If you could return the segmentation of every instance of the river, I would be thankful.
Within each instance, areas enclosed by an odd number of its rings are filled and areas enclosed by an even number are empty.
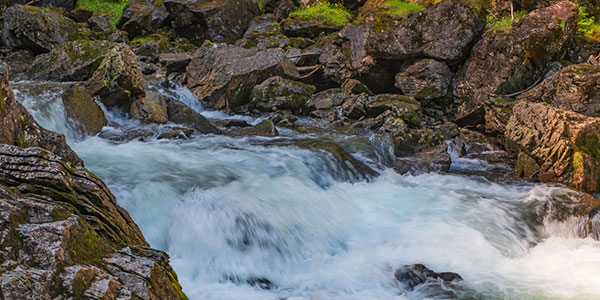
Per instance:
[[[454,157],[451,173],[402,176],[390,169],[391,147],[385,139],[372,136],[351,136],[331,134],[298,134],[282,128],[280,137],[271,138],[255,137],[234,138],[216,135],[197,136],[190,139],[117,141],[101,136],[82,138],[70,129],[60,98],[64,85],[16,82],[13,86],[18,101],[24,104],[42,126],[63,133],[90,170],[103,179],[140,227],[151,246],[167,252],[187,295],[194,300],[214,299],[259,300],[283,299],[296,300],[448,299],[448,294],[425,286],[408,291],[394,280],[394,270],[402,265],[421,263],[436,271],[457,272],[465,279],[450,291],[462,299],[600,299],[600,241],[576,238],[568,225],[549,222],[532,225],[530,218],[536,208],[554,197],[574,193],[560,186],[527,183],[516,180],[493,182],[479,176],[467,175],[459,170],[488,168],[488,164]],[[303,146],[307,141],[335,143],[377,172],[378,176],[360,176],[354,167],[340,162],[328,152]],[[115,135],[141,124],[114,113],[103,131]],[[175,91],[181,100],[201,112],[201,107],[186,89]],[[229,118],[221,112],[202,111],[205,115],[215,118]]]

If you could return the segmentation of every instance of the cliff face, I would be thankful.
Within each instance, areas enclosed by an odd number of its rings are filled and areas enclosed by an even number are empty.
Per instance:
[[[180,286],[165,253],[149,248],[140,230],[125,210],[117,205],[115,198],[103,182],[83,167],[83,163],[67,145],[63,136],[40,127],[20,104],[16,102],[8,84],[8,72],[6,67],[0,62],[0,123],[0,224],[0,292],[3,299],[187,299]]]

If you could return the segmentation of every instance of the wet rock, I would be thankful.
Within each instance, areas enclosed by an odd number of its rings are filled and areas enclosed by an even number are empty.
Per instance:
[[[256,17],[250,22],[249,27],[242,38],[234,43],[238,46],[245,48],[252,48],[256,47],[261,49],[278,48],[286,48],[290,43],[289,39],[281,33],[281,28],[275,16],[271,14],[267,14]]]
[[[414,176],[426,173],[435,172],[445,172],[449,171],[451,163],[451,158],[447,151],[447,146],[443,144],[428,150],[423,151],[411,156],[403,157],[397,159],[394,168],[399,174],[410,174]]]
[[[4,63],[0,61],[0,143],[4,144],[15,145],[22,147],[39,147],[47,150],[66,158],[75,165],[82,165],[83,163],[75,153],[68,146],[63,135],[46,130],[37,124],[37,123],[25,108],[15,100],[13,92],[9,85],[9,81],[8,67]]]
[[[459,1],[446,0],[428,8],[421,13],[410,15],[400,21],[387,24],[371,24],[374,29],[368,37],[366,46],[368,54],[385,59],[399,60],[417,57],[426,57],[445,62],[451,66],[457,66],[463,61],[469,53],[471,46],[483,32],[484,26],[474,10]]]
[[[165,67],[167,74],[185,72],[187,67],[190,63],[192,59],[192,53],[162,53],[159,58],[159,62]]]
[[[374,94],[368,87],[358,80],[354,79],[348,79],[342,84],[342,88],[347,95],[356,94],[360,94],[364,93],[370,96],[373,96]]]
[[[32,80],[65,81],[85,81],[91,77],[114,44],[108,41],[100,40],[102,41],[75,40],[77,41],[67,42],[62,44],[48,53],[37,56],[26,72],[27,77]]]
[[[573,3],[564,1],[551,6],[531,13],[523,17],[510,28],[499,30],[490,30],[485,33],[482,38],[474,47],[472,53],[463,70],[463,78],[456,90],[459,104],[457,118],[461,125],[467,125],[481,123],[485,120],[487,132],[504,132],[504,124],[495,121],[500,118],[493,113],[494,103],[490,103],[490,99],[494,97],[500,97],[524,90],[543,78],[546,66],[551,59],[560,52],[564,45],[575,33],[577,25],[577,7]]]
[[[416,264],[412,265],[407,265],[400,268],[396,270],[394,277],[400,282],[404,285],[407,290],[412,290],[416,287],[431,281],[441,280],[445,284],[455,283],[463,280],[461,276],[457,273],[447,272],[437,273],[431,270],[425,266],[421,264]]]
[[[369,98],[365,105],[367,116],[371,117],[375,117],[388,110],[392,112],[397,117],[402,119],[407,123],[411,125],[420,125],[421,107],[420,103],[413,98],[407,96],[395,94],[380,94]]]
[[[248,24],[252,18],[258,15],[258,6],[255,0],[225,0],[217,1],[195,0],[166,0],[164,3],[171,21],[171,27],[181,36],[187,38],[193,43],[200,46],[206,39],[215,42],[224,42],[233,43],[243,35],[247,28]]]
[[[220,45],[213,47],[201,47],[194,55],[190,64],[187,68],[188,76],[187,86],[200,100],[218,109],[231,109],[249,103],[252,88],[272,76],[299,77],[296,67],[290,60],[286,58],[283,51],[279,49],[258,50],[254,49],[246,49],[229,45]]]
[[[446,123],[433,128],[421,127],[423,128],[400,128],[392,133],[392,142],[394,146],[394,151],[397,156],[409,156],[443,144],[445,140],[452,138],[458,135],[459,133],[458,127],[453,123]]]
[[[569,110],[589,116],[600,117],[600,66],[596,66],[588,64],[578,64],[565,67],[550,76],[534,88],[518,96],[517,100],[526,100],[532,102],[544,102],[556,108]]]
[[[588,117],[574,112],[558,109],[542,103],[531,103],[522,101],[514,105],[513,114],[506,128],[505,137],[509,148],[519,153],[517,164],[515,170],[516,174],[529,180],[565,184],[581,191],[593,193],[599,191],[600,167],[600,118]]]
[[[351,119],[357,120],[362,118],[367,115],[366,104],[369,100],[369,97],[365,94],[361,94],[361,95],[347,99],[342,105],[342,111],[345,116]]]
[[[27,6],[17,4],[6,9],[2,16],[3,21],[2,32],[2,37],[4,45],[14,49],[27,49],[37,54],[49,52],[65,41],[72,40],[77,37],[77,27],[74,21],[65,17],[58,11],[39,7]]]
[[[169,15],[164,5],[164,1],[160,0],[132,0],[127,3],[122,15],[117,24],[117,28],[128,33],[130,39],[137,37],[144,36],[154,32],[158,29],[166,25]]]
[[[263,82],[252,89],[251,94],[251,102],[259,109],[265,111],[270,111],[282,109],[288,109],[297,112],[301,111],[310,97],[316,89],[314,86],[308,85],[297,81],[286,79],[280,76],[275,76],[267,79]]]
[[[63,93],[62,100],[64,106],[68,117],[76,122],[78,129],[85,134],[94,135],[102,131],[102,129],[107,123],[103,110],[87,92],[85,88],[79,85],[75,85]]]
[[[127,112],[132,102],[145,93],[144,82],[144,77],[138,64],[136,56],[128,46],[124,44],[119,44],[110,50],[90,79],[86,83],[87,91],[93,96],[99,96],[102,102],[108,107],[115,106],[124,107]]]
[[[272,120],[264,120],[260,122],[260,123],[253,127],[247,127],[243,128],[235,129],[226,133],[226,135],[233,136],[258,136],[271,137],[278,136],[279,134]]]
[[[349,97],[342,89],[337,89],[335,88],[322,91],[318,93],[313,94],[310,98],[306,103],[305,106],[308,111],[321,110],[328,110],[334,107],[342,105]]]
[[[217,133],[216,129],[205,117],[198,113],[193,110],[189,107],[183,103],[174,99],[168,99],[167,104],[168,120],[174,123],[184,125],[194,129],[203,134]]]
[[[452,80],[452,72],[446,64],[432,59],[426,59],[417,61],[409,66],[403,71],[397,74],[395,78],[395,86],[401,90],[404,94],[420,99],[428,100],[446,96],[447,92]]]
[[[135,101],[131,104],[130,113],[131,117],[139,120],[143,122],[150,123],[163,124],[168,121],[167,108],[167,104],[164,96],[157,92],[148,90],[150,91],[146,91],[145,96]]]

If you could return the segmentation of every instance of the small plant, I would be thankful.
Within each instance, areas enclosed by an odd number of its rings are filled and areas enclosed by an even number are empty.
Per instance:
[[[351,18],[351,14],[347,11],[344,8],[341,4],[333,4],[326,1],[321,1],[313,5],[299,9],[291,13],[290,17],[294,18],[311,19],[316,19],[333,25],[338,27],[342,27],[349,22]]]
[[[487,22],[487,27],[491,30],[495,31],[502,30],[509,28],[511,28],[514,22],[517,22],[528,13],[525,11],[518,11],[514,13],[514,17],[509,15],[501,19],[496,19],[492,13],[489,10],[486,18]]]
[[[600,20],[596,20],[595,16],[591,15],[586,12],[586,7],[579,7],[578,30],[584,34],[587,37],[600,41]]]
[[[386,0],[383,4],[386,9],[386,13],[391,16],[395,18],[402,18],[406,16],[411,13],[419,12],[425,9],[422,5],[415,3],[408,2],[399,0]]]
[[[77,4],[79,8],[87,10],[94,12],[94,15],[105,15],[109,17],[111,26],[114,28],[118,22],[128,1],[129,0],[120,1],[98,0],[78,0]]]

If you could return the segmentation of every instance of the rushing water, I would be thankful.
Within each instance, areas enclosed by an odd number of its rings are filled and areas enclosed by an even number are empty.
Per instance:
[[[60,99],[61,87],[27,84],[14,84],[17,97],[43,126],[67,135],[69,142],[91,171],[103,179],[137,223],[152,246],[167,251],[186,293],[193,299],[275,300],[384,299],[446,299],[443,293],[436,294],[424,288],[407,291],[394,281],[394,269],[405,264],[423,263],[433,270],[458,272],[465,280],[453,289],[461,299],[600,299],[600,243],[594,240],[573,238],[568,227],[559,224],[535,225],[528,219],[534,208],[557,195],[573,193],[561,187],[518,182],[494,183],[481,177],[456,174],[429,174],[417,176],[401,176],[389,169],[389,148],[385,142],[372,137],[297,135],[283,130],[284,136],[275,138],[232,138],[220,136],[198,136],[188,140],[157,140],[114,142],[97,137],[81,138],[70,130]],[[298,140],[325,140],[337,143],[381,175],[365,180],[346,166],[341,165],[327,152],[298,146]],[[489,165],[480,161],[454,158],[453,170],[486,169]],[[125,127],[142,125],[112,114],[108,130],[118,131]],[[199,112],[202,108],[184,88],[175,94]],[[227,118],[220,112],[202,112],[212,117]]]

